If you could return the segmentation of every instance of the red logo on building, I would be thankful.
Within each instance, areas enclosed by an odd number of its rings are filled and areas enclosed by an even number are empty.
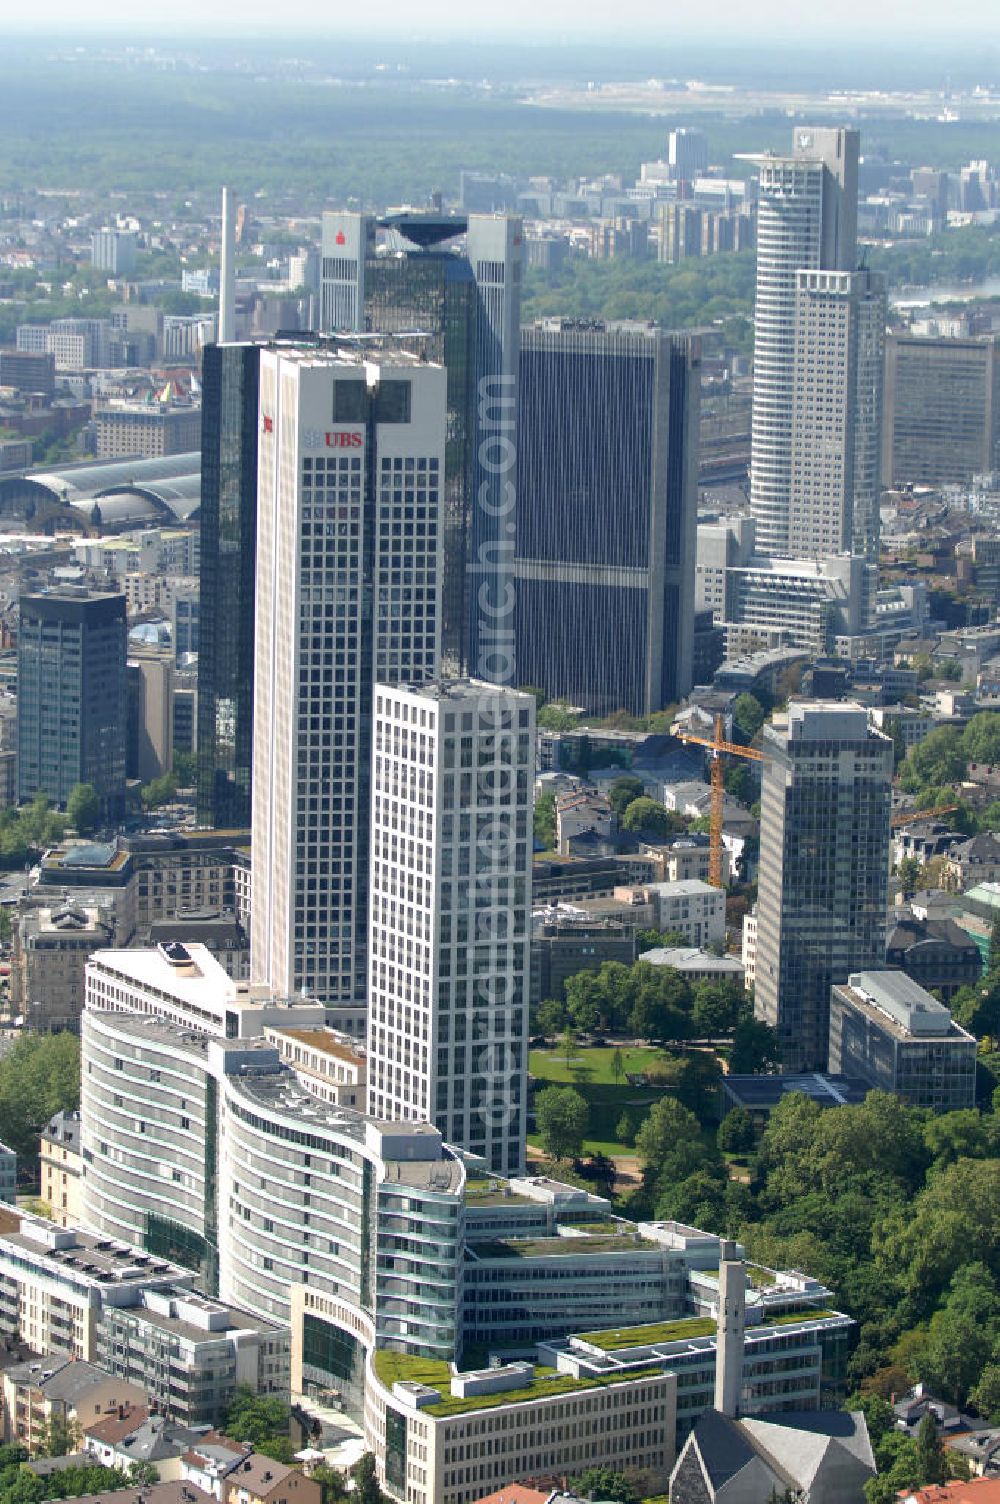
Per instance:
[[[335,431],[333,432],[326,432],[325,437],[326,446],[333,448],[358,448],[363,446],[363,434],[357,432]]]
[[[346,245],[346,236],[342,230],[336,233],[335,242],[338,245]]]
[[[273,417],[264,414],[262,421],[263,431],[265,433],[273,433]]]

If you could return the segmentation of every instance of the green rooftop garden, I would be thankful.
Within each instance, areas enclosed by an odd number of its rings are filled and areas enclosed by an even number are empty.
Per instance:
[[[639,1380],[659,1375],[663,1370],[620,1371],[613,1374],[577,1379],[547,1367],[536,1365],[534,1379],[517,1389],[463,1398],[449,1394],[452,1376],[449,1365],[445,1361],[381,1350],[377,1350],[374,1357],[376,1376],[389,1389],[396,1382],[420,1383],[437,1389],[443,1394],[440,1402],[421,1407],[421,1413],[438,1418],[445,1418],[479,1409],[487,1409]]]
[[[788,1312],[777,1315],[765,1315],[762,1321],[761,1326],[782,1325],[805,1321],[812,1321],[835,1317],[841,1313],[828,1309],[820,1309],[810,1308],[792,1312]]]
[[[710,1317],[690,1317],[664,1322],[646,1324],[629,1328],[591,1332],[581,1335],[583,1340],[605,1351],[612,1351],[633,1347],[687,1340],[715,1335],[716,1321]]]
[[[747,1264],[747,1272],[755,1285],[761,1288],[775,1286],[778,1277],[774,1271],[752,1264]]]
[[[642,1250],[656,1250],[659,1245],[651,1240],[634,1235],[609,1233],[604,1235],[587,1235],[579,1237],[519,1238],[485,1240],[470,1245],[480,1259],[544,1257],[553,1256],[565,1257],[577,1254],[614,1253]]]

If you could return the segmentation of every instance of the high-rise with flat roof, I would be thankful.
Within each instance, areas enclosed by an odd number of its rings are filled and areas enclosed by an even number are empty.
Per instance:
[[[197,734],[198,821],[216,828],[244,828],[250,825],[252,747],[257,493],[259,344],[230,344],[206,346],[203,368],[200,593]]]
[[[993,338],[926,337],[897,333],[888,336],[886,343],[883,475],[886,486],[968,484],[974,475],[994,471],[1000,462],[1000,342]]]
[[[363,348],[282,347],[261,351],[254,711],[251,975],[280,994],[307,993],[328,1005],[331,1022],[356,1032],[363,1027],[367,984],[369,827],[372,694],[374,683],[421,683],[437,671],[440,637],[441,515],[446,415],[444,368],[370,343]]]
[[[523,329],[519,372],[515,611],[518,680],[604,716],[618,710],[645,716],[681,698],[690,689],[693,645],[700,352],[698,341],[647,327],[553,320]]]
[[[867,711],[857,704],[792,704],[787,713],[765,728],[761,810],[761,844],[756,959],[755,1008],[758,1017],[778,1030],[784,1071],[826,1068],[828,1046],[830,989],[856,971],[884,964],[889,858],[889,824],[893,762],[892,741],[869,727]]]
[[[830,1012],[829,1071],[863,1080],[873,1088],[893,1092],[910,1106],[944,1112],[974,1108],[976,1092],[976,1039],[954,1022],[950,1010],[901,970],[873,970],[850,974],[846,982],[832,988]]]
[[[55,804],[64,806],[76,783],[92,784],[100,798],[106,819],[116,819],[123,807],[125,790],[127,702],[125,596],[74,588],[21,596],[18,641],[18,799],[25,802],[41,791]]]
[[[433,1122],[446,1140],[483,1156],[493,1172],[518,1174],[524,1166],[534,749],[534,697],[478,681],[444,681],[413,689],[376,686],[372,769],[371,966],[368,1036],[369,1110],[377,1119],[415,1119]]]

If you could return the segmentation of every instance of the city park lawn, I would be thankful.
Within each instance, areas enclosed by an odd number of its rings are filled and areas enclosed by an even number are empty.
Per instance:
[[[628,1111],[637,1129],[651,1105],[663,1094],[663,1087],[631,1087],[625,1076],[640,1073],[653,1063],[671,1058],[669,1051],[653,1047],[621,1047],[622,1074],[620,1082],[615,1078],[614,1067],[615,1046],[576,1046],[567,1060],[563,1046],[558,1044],[554,1048],[533,1049],[529,1055],[529,1072],[537,1080],[536,1095],[547,1085],[572,1085],[586,1099],[590,1112],[589,1130],[584,1142],[584,1153],[603,1153],[613,1156],[629,1155],[631,1146],[621,1144],[616,1137],[616,1128],[623,1112]],[[538,1135],[530,1134],[529,1143],[540,1144]]]

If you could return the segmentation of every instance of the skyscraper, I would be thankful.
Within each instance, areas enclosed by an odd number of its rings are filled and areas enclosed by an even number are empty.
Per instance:
[[[755,990],[755,1014],[778,1030],[785,1072],[825,1068],[828,1046],[830,990],[854,972],[884,966],[889,856],[889,824],[893,759],[892,742],[870,727],[866,710],[857,704],[792,704],[787,713],[765,728]]]
[[[505,666],[496,653],[498,625],[480,605],[480,590],[487,576],[500,576],[492,593],[501,598],[513,564],[513,541],[504,530],[506,497],[514,478],[513,428],[523,250],[520,220],[502,215],[459,216],[407,211],[384,218],[332,211],[323,215],[321,325],[324,332],[391,333],[408,348],[446,366],[449,428],[446,447],[442,645],[443,660],[453,671],[465,667],[494,680]],[[452,242],[465,234],[464,255]],[[512,668],[502,682],[515,682]],[[508,623],[508,643],[512,653],[512,632]]]
[[[18,800],[25,801],[42,792],[55,804],[64,806],[76,783],[92,784],[100,798],[105,817],[114,821],[124,809],[127,707],[125,597],[119,594],[68,588],[21,596],[18,635]]]
[[[884,342],[886,303],[884,278],[868,271],[802,271],[796,273],[790,481],[786,551],[802,559],[849,552],[876,564],[878,553]]]
[[[250,825],[253,724],[254,625],[257,505],[259,344],[220,344],[206,346],[203,366],[199,669],[198,674],[198,816],[201,823],[220,828],[246,828]]]
[[[373,683],[418,683],[436,673],[440,640],[441,509],[446,419],[444,369],[406,354],[377,348],[276,347],[260,353],[260,435],[254,705],[251,977],[281,994],[306,993],[326,1003],[331,1023],[357,1031],[364,1025],[367,980],[370,735]]]
[[[758,157],[760,177],[758,204],[751,482],[751,506],[757,521],[757,547],[765,554],[786,555],[792,551],[789,534],[792,482],[792,452],[798,274],[804,271],[855,271],[859,134],[855,129],[795,128],[791,157]]]
[[[995,338],[924,337],[896,332],[886,338],[883,481],[886,486],[969,484],[974,476],[1000,468],[1000,342]]]
[[[696,531],[700,349],[697,341],[645,328],[552,320],[523,330],[519,375],[516,617],[518,681],[605,715],[620,709],[644,716],[682,697],[691,685]]]
[[[368,1037],[369,1111],[378,1118],[430,1120],[450,1142],[484,1156],[492,1170],[508,1175],[524,1168],[534,745],[534,697],[478,681],[445,681],[414,689],[376,686],[372,772],[371,965]]]

